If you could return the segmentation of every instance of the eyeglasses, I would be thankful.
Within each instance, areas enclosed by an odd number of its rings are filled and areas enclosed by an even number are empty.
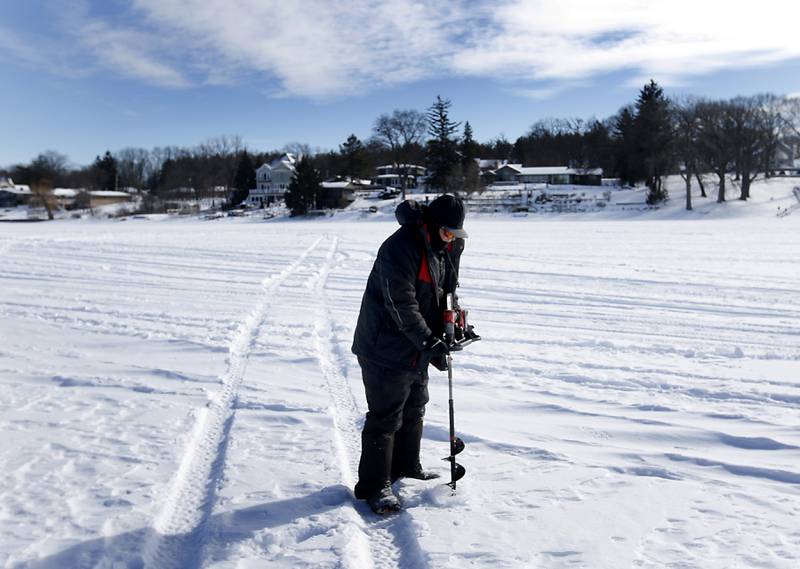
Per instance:
[[[441,227],[441,234],[443,238],[444,241],[447,242],[453,241],[456,237],[454,233],[448,229],[444,227]]]

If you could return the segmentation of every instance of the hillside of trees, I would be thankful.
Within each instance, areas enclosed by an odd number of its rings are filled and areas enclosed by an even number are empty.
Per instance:
[[[20,184],[105,190],[135,188],[155,198],[190,187],[196,199],[218,194],[221,187],[229,207],[241,203],[255,184],[255,168],[289,151],[306,157],[322,180],[335,177],[370,178],[379,164],[425,164],[429,170],[431,187],[436,191],[475,191],[480,189],[476,158],[502,160],[529,166],[570,166],[577,169],[601,167],[605,177],[618,178],[622,184],[646,184],[652,204],[667,198],[662,182],[665,175],[681,173],[686,183],[687,208],[691,208],[691,189],[694,179],[705,194],[700,173],[713,173],[719,178],[716,200],[726,201],[725,175],[733,173],[741,182],[739,199],[748,199],[751,181],[759,174],[768,175],[781,139],[800,138],[800,99],[767,94],[723,100],[693,98],[669,99],[653,80],[642,88],[636,100],[605,119],[550,118],[536,122],[513,143],[500,136],[482,143],[474,140],[469,122],[454,122],[450,117],[452,102],[439,96],[427,110],[400,109],[377,117],[369,138],[363,141],[352,133],[334,150],[320,150],[301,143],[288,143],[284,148],[263,152],[247,148],[240,136],[220,136],[193,147],[125,148],[116,152],[106,151],[87,166],[75,166],[61,153],[47,150],[26,164],[16,164],[0,171]]]

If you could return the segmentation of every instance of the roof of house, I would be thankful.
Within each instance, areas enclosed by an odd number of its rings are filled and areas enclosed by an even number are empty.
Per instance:
[[[26,185],[15,185],[13,186],[0,186],[0,191],[17,195],[32,195],[30,188]]]
[[[398,173],[393,173],[395,174],[380,174],[375,176],[375,179],[384,178],[390,179],[394,178],[398,178],[402,175]],[[414,177],[410,174],[406,174],[406,177]]]
[[[413,164],[387,164],[385,165],[381,165],[376,167],[376,169],[397,168],[418,168],[422,169],[424,166]]]
[[[272,170],[278,168],[293,170],[296,168],[296,164],[299,158],[293,154],[289,153],[286,153],[269,163],[262,164],[257,170],[267,169]]]
[[[480,169],[486,169],[497,168],[506,164],[508,160],[500,159],[487,159],[475,158],[475,160],[478,165]]]
[[[506,164],[499,169],[505,168],[509,168],[517,172],[521,175],[567,175],[571,174],[578,175],[602,175],[602,168],[584,169],[577,169],[564,166],[532,167],[524,167],[519,164]]]
[[[75,198],[79,193],[87,191],[82,188],[75,189],[71,188],[54,188],[51,193],[55,196],[62,198]],[[130,198],[131,196],[128,192],[119,191],[97,190],[99,191],[89,191],[88,193],[93,197],[111,197]]]
[[[504,168],[510,168],[515,170],[519,170],[522,168],[522,164],[514,163],[505,163],[498,168],[498,170]]]
[[[92,191],[88,193],[93,197],[118,197],[127,199],[131,197],[129,193],[120,191]]]

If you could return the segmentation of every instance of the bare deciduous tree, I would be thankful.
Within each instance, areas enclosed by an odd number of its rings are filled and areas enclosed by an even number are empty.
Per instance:
[[[383,114],[377,118],[373,127],[374,138],[389,152],[401,178],[401,197],[405,200],[405,192],[407,185],[408,165],[412,158],[414,148],[419,146],[425,135],[427,127],[427,123],[425,115],[417,110],[394,110],[391,115]]]
[[[771,99],[767,96],[762,95],[751,97],[741,97],[734,99],[730,102],[730,114],[733,125],[732,142],[735,147],[735,165],[737,174],[740,179],[741,186],[739,200],[747,200],[750,196],[750,188],[752,183],[763,169],[766,155],[773,142],[775,121],[770,110]]]
[[[717,203],[725,202],[726,182],[726,176],[736,160],[736,150],[733,139],[734,124],[732,114],[731,103],[724,101],[699,101],[696,106],[698,131],[698,153],[704,164],[716,174],[719,180]]]
[[[676,158],[680,168],[680,174],[685,183],[685,190],[686,210],[692,210],[692,177],[699,177],[698,160],[698,142],[699,130],[697,108],[697,101],[690,99],[675,103],[673,107],[673,117],[676,136],[676,142],[675,146]]]
[[[297,142],[290,142],[283,147],[283,152],[291,154],[295,156],[298,161],[303,157],[313,157],[316,153],[309,144],[305,143]]]
[[[45,209],[49,220],[53,220],[54,218],[53,210],[55,206],[55,199],[51,191],[52,186],[49,180],[43,179],[31,185],[31,190],[35,197],[37,202],[41,204]]]
[[[153,174],[153,160],[151,152],[142,148],[125,148],[113,154],[116,160],[119,177],[119,187],[132,187],[142,190],[147,186],[148,178]]]

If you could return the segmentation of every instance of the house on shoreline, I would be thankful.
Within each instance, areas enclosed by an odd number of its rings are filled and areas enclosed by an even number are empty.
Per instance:
[[[15,207],[19,205],[24,205],[29,203],[33,194],[29,186],[27,185],[15,184],[11,178],[0,178],[0,207],[7,208]]]
[[[510,183],[523,184],[572,185],[589,186],[602,186],[603,168],[578,169],[564,166],[532,167],[525,167],[520,164],[504,164],[494,171],[494,183],[506,184]]]
[[[264,164],[256,170],[256,188],[251,189],[246,200],[246,204],[253,207],[263,207],[283,200],[290,183],[296,171],[296,165],[301,157],[287,153],[268,164]]]
[[[771,176],[800,176],[800,136],[788,136],[781,139],[778,143],[773,161],[770,170]]]
[[[376,167],[376,175],[373,179],[373,184],[377,186],[389,187],[398,189],[403,187],[403,179],[405,179],[405,189],[416,189],[426,176],[426,167],[412,164],[390,164]]]

